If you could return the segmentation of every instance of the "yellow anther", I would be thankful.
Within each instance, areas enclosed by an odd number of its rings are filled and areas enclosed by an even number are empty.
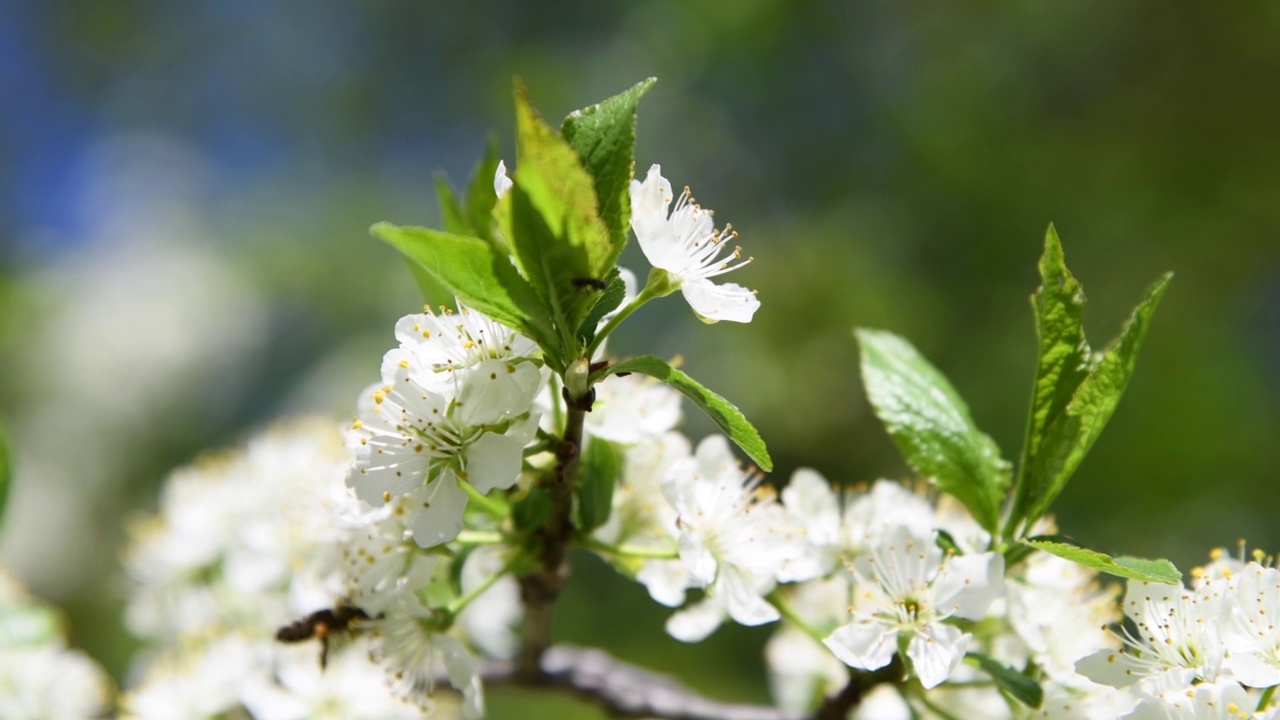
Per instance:
[[[407,369],[409,366],[409,361],[406,359],[401,359],[398,364],[402,369]]]
[[[383,498],[384,503],[390,501],[391,495],[389,491],[385,491],[382,495],[382,500]]]
[[[355,419],[352,425],[352,429],[359,429],[363,427],[363,422],[359,419]]]

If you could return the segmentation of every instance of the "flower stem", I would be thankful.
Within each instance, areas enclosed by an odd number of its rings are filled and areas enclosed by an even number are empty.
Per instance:
[[[589,358],[593,357],[595,352],[613,330],[634,312],[650,300],[658,295],[653,286],[647,284],[633,300],[609,320],[606,324],[596,335],[585,354]]]
[[[530,682],[542,676],[541,659],[550,645],[552,612],[568,573],[567,552],[574,530],[572,520],[573,499],[577,488],[586,409],[575,407],[574,397],[566,405],[566,419],[561,441],[556,450],[558,462],[554,469],[543,474],[537,481],[539,487],[546,491],[550,498],[550,510],[544,523],[530,534],[537,563],[536,568],[518,577],[525,618],[522,625],[520,650],[516,660],[516,676]]]
[[[1264,690],[1256,707],[1256,711],[1260,712],[1266,709],[1275,693],[1278,686],[1274,685]]]
[[[457,598],[447,606],[446,610],[450,617],[456,617],[464,608],[494,585],[498,580],[510,572],[516,559],[512,557],[507,560],[499,571],[486,579],[469,592]]]
[[[775,607],[782,616],[795,625],[816,642],[821,645],[826,635],[815,628],[798,614],[792,605],[776,589],[763,598]]]
[[[506,518],[509,513],[509,509],[496,501],[486,496],[468,482],[460,479],[458,482],[459,486],[466,492],[469,497],[471,502],[484,512],[496,518],[502,519]]]
[[[487,531],[463,530],[456,539],[457,542],[466,545],[481,545],[498,544],[507,540],[501,532]]]
[[[656,559],[675,559],[679,557],[677,550],[673,548],[668,549],[648,548],[632,546],[618,546],[605,543],[589,538],[585,538],[579,541],[582,546],[588,549],[621,557]]]

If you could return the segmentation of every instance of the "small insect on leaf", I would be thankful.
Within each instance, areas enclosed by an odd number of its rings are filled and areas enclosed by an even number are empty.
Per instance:
[[[572,283],[575,287],[580,289],[591,288],[595,290],[603,292],[608,286],[607,282],[601,279],[589,277],[577,277],[572,279]]]
[[[329,638],[333,633],[351,632],[353,623],[369,617],[363,610],[344,600],[332,609],[323,609],[310,614],[278,629],[276,636],[277,641],[287,643],[296,643],[318,638],[321,644],[321,651],[319,657],[320,666],[323,670],[327,665],[327,658],[329,650]]]

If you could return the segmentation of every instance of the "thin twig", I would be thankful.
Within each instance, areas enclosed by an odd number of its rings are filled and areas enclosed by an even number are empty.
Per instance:
[[[557,644],[542,654],[540,673],[532,677],[524,676],[512,662],[485,660],[480,670],[487,686],[501,686],[554,689],[593,703],[613,718],[661,718],[667,720],[806,720],[809,716],[768,706],[721,702],[704,697],[670,677],[618,660],[602,650]]]

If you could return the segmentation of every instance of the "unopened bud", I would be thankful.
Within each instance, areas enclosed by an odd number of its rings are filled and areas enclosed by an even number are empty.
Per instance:
[[[571,363],[564,374],[565,388],[569,397],[575,400],[585,397],[590,389],[589,377],[590,371],[590,359],[583,357]]]

